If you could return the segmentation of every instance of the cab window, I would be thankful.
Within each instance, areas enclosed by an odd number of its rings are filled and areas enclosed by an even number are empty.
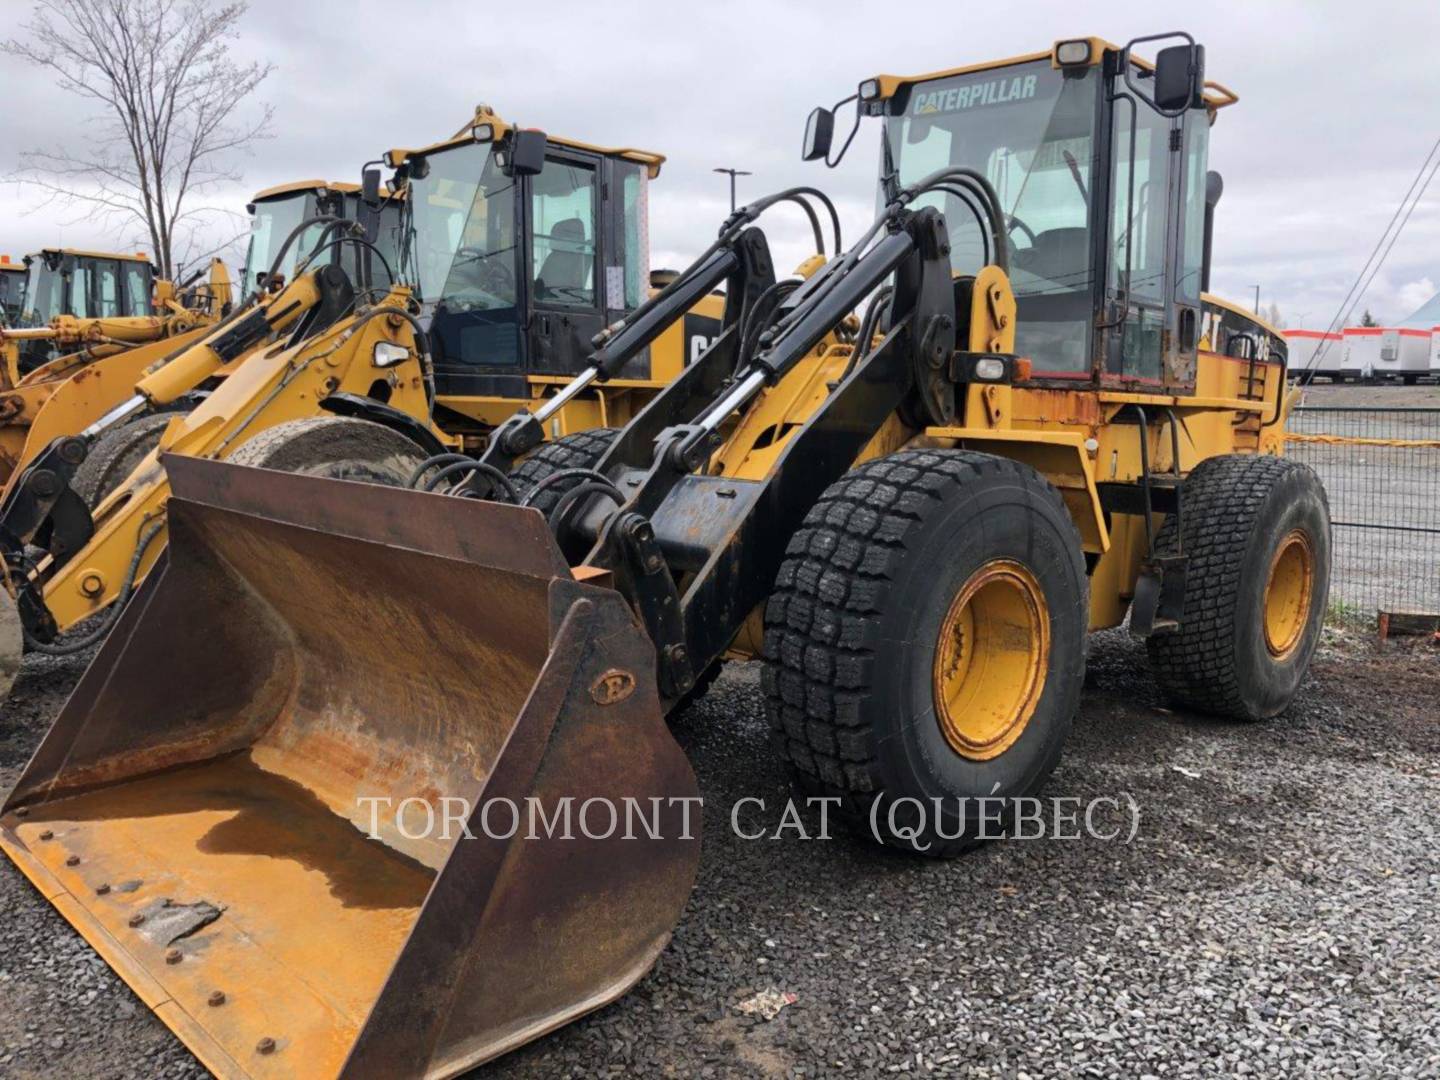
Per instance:
[[[1016,351],[1032,360],[1036,374],[1088,371],[1093,307],[1090,204],[1095,154],[1094,130],[1099,76],[1094,69],[1056,70],[1046,60],[916,84],[896,106],[904,111],[888,119],[886,131],[904,184],[911,184],[943,166],[965,166],[984,174],[998,194],[1009,249],[1011,282],[1018,306]],[[951,234],[952,265],[958,273],[970,275],[995,258],[988,241],[988,231],[959,195],[933,192],[916,203],[941,207]]]
[[[149,276],[143,263],[132,262],[125,264],[124,278],[127,309],[129,314],[140,315],[152,313],[152,300]]]
[[[115,260],[96,260],[94,264],[94,313],[97,317],[108,318],[119,317],[122,313],[120,294],[119,266]]]
[[[532,179],[533,266],[535,277],[536,302],[596,307],[596,217],[595,172],[591,166],[549,161],[543,171]]]
[[[617,166],[621,181],[623,204],[623,307],[628,310],[638,307],[644,300],[649,277],[648,196],[648,176],[643,166],[624,163]]]
[[[80,318],[92,316],[90,298],[90,284],[91,280],[90,265],[86,260],[78,259],[75,263],[70,282],[70,314]]]

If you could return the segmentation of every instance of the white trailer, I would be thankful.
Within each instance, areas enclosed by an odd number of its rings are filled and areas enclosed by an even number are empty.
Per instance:
[[[1401,380],[1408,386],[1430,371],[1431,331],[1407,327],[1348,327],[1342,332],[1345,346],[1341,377],[1371,380]]]
[[[1318,330],[1288,329],[1282,332],[1288,346],[1288,369],[1292,376],[1308,382],[1317,377],[1324,377],[1336,382],[1341,380],[1344,355],[1344,342],[1341,334]]]

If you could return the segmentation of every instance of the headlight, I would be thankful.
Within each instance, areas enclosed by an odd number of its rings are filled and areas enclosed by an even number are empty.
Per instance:
[[[476,142],[485,143],[493,141],[495,137],[495,132],[494,125],[490,123],[479,123],[472,126],[472,137]]]
[[[858,91],[861,100],[870,101],[879,97],[880,93],[880,84],[878,79],[870,79],[860,83]]]
[[[1005,362],[997,357],[981,357],[975,361],[974,370],[975,379],[983,381],[995,381],[1003,379],[1005,375]]]
[[[1055,46],[1055,59],[1057,64],[1065,66],[1089,63],[1090,57],[1090,42],[1084,39],[1060,42]]]
[[[374,366],[378,368],[386,368],[397,365],[410,357],[410,349],[403,345],[385,341],[380,341],[375,344],[372,357]]]

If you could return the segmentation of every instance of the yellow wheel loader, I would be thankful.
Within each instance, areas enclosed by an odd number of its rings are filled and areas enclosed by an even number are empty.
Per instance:
[[[313,266],[339,261],[352,281],[367,279],[391,280],[398,262],[398,196],[383,188],[377,191],[378,204],[369,206],[362,198],[362,185],[340,181],[302,180],[276,186],[257,192],[246,206],[252,220],[240,293],[243,300],[266,288],[266,276],[274,270],[273,288],[291,277],[297,264],[306,259]],[[296,226],[305,221],[331,217],[358,223],[375,246],[374,250],[342,243],[328,245],[317,254],[313,249],[321,241],[325,226],[319,222],[308,227],[279,263],[273,262],[282,242]]]
[[[0,846],[217,1076],[452,1077],[611,1000],[644,975],[680,916],[698,863],[694,777],[662,720],[724,656],[759,657],[777,746],[803,789],[837,799],[847,818],[884,844],[952,856],[1002,827],[1017,798],[1036,792],[1056,763],[1078,705],[1087,631],[1124,622],[1148,641],[1160,684],[1181,705],[1248,719],[1278,714],[1293,696],[1317,642],[1328,582],[1330,527],[1323,489],[1310,471],[1271,452],[1284,411],[1284,361],[1201,350],[1209,121],[1234,95],[1203,80],[1203,51],[1184,34],[1149,62],[1097,39],[1074,39],[1014,60],[860,83],[856,115],[881,119],[881,212],[860,240],[800,282],[775,282],[750,209],[728,221],[718,242],[652,302],[598,337],[566,392],[583,393],[677,312],[681,291],[727,281],[725,320],[712,345],[618,431],[555,439],[512,470],[502,429],[478,459],[425,462],[412,491],[170,454],[169,559],[118,622],[0,812]],[[816,110],[807,128],[805,157],[830,160],[836,111]],[[544,403],[506,423],[521,448],[547,420]]]
[[[0,481],[7,482],[57,436],[77,433],[127,396],[139,376],[151,365],[190,344],[231,309],[231,286],[227,269],[219,259],[213,259],[206,283],[191,282],[177,290],[169,281],[155,281],[154,315],[104,316],[55,315],[45,327],[0,330],[0,342],[7,371],[16,380],[0,396]],[[39,340],[62,354],[22,375],[19,369],[23,347]]]
[[[142,318],[156,315],[155,268],[143,253],[128,254],[59,248],[44,250],[25,256],[26,279],[21,310],[15,319],[6,321],[9,328],[38,331],[30,340],[13,339],[19,343],[18,356],[6,355],[6,376],[11,387],[25,374],[55,358],[64,339],[57,341],[43,332],[56,317],[73,316],[81,320]]]
[[[453,138],[421,149],[392,149],[385,157],[404,193],[401,208],[400,274],[416,286],[435,356],[438,425],[473,451],[484,448],[493,429],[515,411],[517,401],[540,401],[557,393],[585,368],[594,336],[641,305],[651,290],[648,238],[649,185],[660,173],[663,155],[631,148],[607,148],[551,136],[542,172],[517,185],[506,178],[503,146],[518,129],[482,104],[469,124]],[[678,375],[718,332],[722,304],[718,296],[696,295],[692,308],[619,370],[570,398],[548,421],[548,435],[625,423]]]
[[[637,175],[659,167],[660,156],[633,150],[609,150],[512,128],[483,107],[476,128],[437,145],[390,153],[409,198],[389,197],[372,174],[373,190],[305,182],[259,194],[245,277],[258,286],[226,320],[149,363],[111,361],[121,378],[83,372],[58,392],[32,430],[18,473],[0,501],[0,533],[22,630],[31,649],[70,653],[89,646],[108,629],[108,619],[76,640],[56,643],[56,636],[129,595],[164,549],[163,510],[170,489],[153,451],[227,457],[315,471],[331,456],[353,472],[355,445],[367,431],[381,456],[394,464],[395,437],[408,438],[412,464],[449,446],[483,446],[500,405],[552,393],[573,377],[578,340],[625,316],[644,273],[644,185]],[[544,413],[555,434],[628,414],[685,366],[687,340],[708,340],[719,299],[690,291],[684,314],[628,357],[624,369],[572,391]],[[417,312],[429,332],[418,344],[353,335],[370,318],[372,272],[393,275],[403,265],[431,297]],[[430,364],[431,395],[398,392],[414,381],[400,363],[435,341],[444,363]],[[415,318],[407,289],[380,298],[392,329]],[[543,232],[532,243],[515,243],[553,222],[575,234],[565,247]],[[596,291],[604,259],[624,277],[609,294]],[[405,255],[386,254],[403,221]],[[411,200],[421,213],[396,220],[393,209]],[[272,425],[285,425],[279,437],[247,445]],[[286,350],[266,349],[281,332],[290,335]],[[355,290],[345,268],[364,278]],[[477,272],[494,291],[481,294]]]

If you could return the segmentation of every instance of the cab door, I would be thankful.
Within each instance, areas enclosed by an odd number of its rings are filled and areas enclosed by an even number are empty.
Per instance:
[[[602,193],[599,156],[552,144],[542,172],[525,180],[525,211],[529,241],[523,265],[531,289],[527,331],[527,369],[531,374],[568,375],[580,372],[593,348],[590,340],[606,325],[601,216]]]
[[[1106,291],[1107,309],[1111,313],[1105,344],[1104,381],[1152,392],[1193,393],[1200,331],[1203,236],[1208,126],[1204,109],[1190,109],[1174,119],[1161,114],[1132,92],[1120,72],[1110,73],[1110,187]]]

